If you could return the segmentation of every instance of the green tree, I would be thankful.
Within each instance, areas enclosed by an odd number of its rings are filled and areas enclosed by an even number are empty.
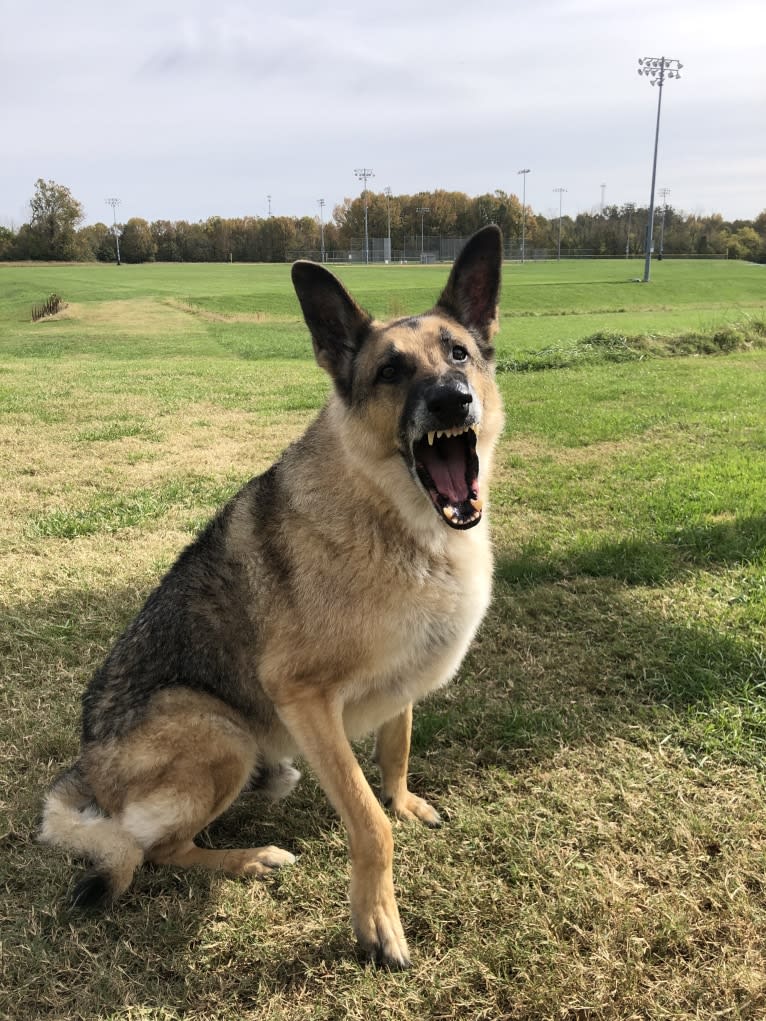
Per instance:
[[[139,218],[131,218],[126,223],[120,238],[120,247],[122,260],[127,263],[141,263],[154,260],[156,252],[156,244],[149,225],[146,220]]]
[[[177,234],[177,225],[167,220],[153,221],[150,228],[156,247],[156,260],[161,261],[174,262],[182,259]]]
[[[209,257],[212,262],[228,261],[231,253],[231,240],[230,221],[214,216],[207,219],[204,224],[204,228],[209,244]]]
[[[757,260],[764,247],[763,240],[752,226],[743,226],[735,233],[734,238],[740,250],[742,258],[753,261]]]
[[[95,224],[86,226],[80,229],[77,236],[77,258],[85,260],[114,261],[116,257],[114,237],[112,232],[106,224],[100,222]]]
[[[46,181],[41,178],[36,181],[34,197],[30,200],[31,216],[29,246],[31,259],[71,260],[77,257],[77,228],[84,218],[83,207],[72,195],[69,189],[50,180]]]
[[[14,249],[16,238],[14,232],[9,228],[0,225],[0,260],[8,260],[13,258]]]

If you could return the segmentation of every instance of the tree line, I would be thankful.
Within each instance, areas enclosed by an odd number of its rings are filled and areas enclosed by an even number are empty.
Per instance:
[[[645,252],[648,209],[631,205],[610,205],[598,211],[550,217],[523,208],[518,196],[500,190],[473,197],[461,192],[439,190],[407,196],[371,191],[338,204],[326,222],[317,217],[266,216],[214,217],[192,223],[182,220],[146,220],[136,216],[114,226],[101,222],[81,227],[85,210],[65,186],[39,178],[30,205],[30,219],[17,230],[0,227],[0,260],[116,261],[117,250],[125,263],[234,261],[239,262],[284,262],[300,257],[342,259],[366,257],[365,238],[378,239],[376,254],[417,260],[424,252],[439,255],[442,239],[467,237],[486,223],[495,223],[503,230],[508,257],[518,256],[523,236],[527,258],[555,256],[560,246],[562,256],[638,256]],[[766,209],[752,220],[726,221],[719,213],[700,217],[666,206],[655,210],[654,244],[657,254],[661,239],[664,255],[715,256],[766,262]],[[382,249],[380,239],[388,238],[392,244]]]

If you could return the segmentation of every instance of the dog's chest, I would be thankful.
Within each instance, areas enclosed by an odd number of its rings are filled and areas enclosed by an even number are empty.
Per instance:
[[[366,636],[366,649],[358,667],[347,679],[344,690],[346,729],[352,737],[369,732],[411,702],[415,702],[450,679],[459,666],[488,606],[491,590],[491,556],[488,543],[477,534],[448,555],[426,562],[410,564],[408,583],[392,584],[382,605],[363,607],[357,623],[359,634]]]

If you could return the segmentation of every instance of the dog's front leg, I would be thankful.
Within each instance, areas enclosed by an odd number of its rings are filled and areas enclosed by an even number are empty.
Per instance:
[[[384,803],[399,818],[409,820],[417,819],[433,828],[441,826],[441,819],[439,815],[427,801],[411,793],[408,788],[407,779],[412,723],[412,703],[399,714],[381,726],[376,734],[375,757],[381,772],[381,797]]]
[[[390,824],[366,780],[345,734],[340,706],[323,697],[304,696],[287,702],[277,704],[278,712],[347,828],[352,869],[350,895],[353,927],[362,949],[379,963],[396,968],[408,968],[410,960],[394,894],[392,868],[393,842]]]

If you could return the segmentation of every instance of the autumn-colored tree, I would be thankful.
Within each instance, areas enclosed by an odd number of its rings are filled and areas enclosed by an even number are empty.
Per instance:
[[[543,252],[552,257],[558,245],[559,217],[537,214],[528,206],[524,212],[518,196],[499,189],[476,196],[439,189],[429,192],[395,195],[371,190],[343,200],[323,224],[327,258],[346,260],[350,252],[359,256],[365,233],[365,201],[372,258],[381,259],[384,249],[379,240],[388,236],[390,222],[393,258],[417,259],[420,247],[442,259],[453,258],[462,240],[487,223],[497,223],[503,231],[508,255],[518,257],[523,217],[528,257]],[[279,262],[301,257],[320,258],[320,226],[318,217],[211,217],[204,222],[131,220],[124,227],[121,241],[125,261],[225,261]],[[15,232],[6,228],[0,234],[0,259],[56,258],[113,260],[115,254],[112,230],[102,223],[75,230],[83,211],[65,187],[40,179],[32,203],[32,221]],[[721,215],[691,216],[668,206],[664,210],[664,254],[669,255],[701,254],[766,262],[766,209],[753,220],[726,221]],[[630,222],[630,253],[637,256],[645,250],[648,209],[614,205],[561,218],[561,253],[610,257],[624,256]],[[654,237],[658,244],[660,212],[657,208]]]
[[[78,258],[84,260],[94,260],[112,262],[116,260],[116,251],[114,234],[111,228],[102,222],[81,228],[77,234],[77,246]]]
[[[41,178],[35,183],[35,192],[30,202],[31,217],[29,227],[29,257],[34,259],[71,260],[77,257],[76,231],[84,216],[83,207],[72,195],[68,188],[51,180],[46,181]]]

